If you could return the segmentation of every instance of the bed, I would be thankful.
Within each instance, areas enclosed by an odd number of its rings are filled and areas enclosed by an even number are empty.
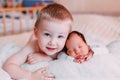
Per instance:
[[[49,67],[50,71],[49,69],[48,72],[52,71],[53,73],[57,75],[57,79],[56,80],[96,80],[120,80],[120,68],[119,70],[120,64],[120,60],[119,62],[120,56],[120,17],[118,16],[111,16],[99,14],[73,14],[74,21],[73,26],[73,30],[76,30],[82,32],[85,36],[88,43],[91,47],[95,53],[95,57],[88,63],[83,64],[83,66],[80,66],[79,70],[79,74],[78,72],[75,68],[77,67],[72,65],[78,65],[74,63],[70,63],[69,61],[65,61],[61,60],[61,62],[57,61],[53,62],[51,62],[52,67]],[[30,36],[33,32],[32,31],[28,32],[23,32],[19,34],[10,35],[8,36],[4,36],[0,37],[0,52],[1,58],[0,56],[1,62],[1,67],[5,59],[2,58],[8,57],[6,53],[8,52],[4,52],[6,49],[6,43],[9,51],[9,47],[12,46],[16,46],[16,45],[22,47],[25,45],[28,40]],[[0,80],[11,80],[9,76],[5,71],[1,69],[0,74]],[[14,45],[10,43],[14,43],[15,45]],[[71,68],[70,69],[70,70],[67,69]],[[64,73],[62,72],[65,71]],[[57,69],[57,73],[56,71]],[[76,74],[77,72],[77,76]],[[61,63],[62,62],[64,63]]]

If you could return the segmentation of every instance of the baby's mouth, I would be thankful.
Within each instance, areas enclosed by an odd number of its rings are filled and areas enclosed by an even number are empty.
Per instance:
[[[74,58],[79,59],[83,58],[82,57],[82,55],[78,55]]]

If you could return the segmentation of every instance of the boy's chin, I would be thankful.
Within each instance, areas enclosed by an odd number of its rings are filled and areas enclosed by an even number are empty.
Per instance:
[[[52,53],[54,54],[46,54],[49,56],[53,58],[53,59],[57,58],[57,53]]]
[[[57,53],[45,53],[49,56],[53,56]]]

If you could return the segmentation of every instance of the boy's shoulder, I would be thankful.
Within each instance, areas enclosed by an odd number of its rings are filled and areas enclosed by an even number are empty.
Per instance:
[[[37,52],[39,48],[38,45],[37,40],[35,39],[31,39],[33,40],[29,40],[25,46],[22,48],[29,50],[33,52]]]

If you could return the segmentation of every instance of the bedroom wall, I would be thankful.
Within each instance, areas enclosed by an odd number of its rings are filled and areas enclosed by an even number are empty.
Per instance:
[[[56,0],[54,1],[60,3],[64,5],[73,13],[80,13],[81,12],[86,13],[90,12],[88,13],[98,13],[109,14],[107,13],[112,14],[120,14],[120,0]]]

